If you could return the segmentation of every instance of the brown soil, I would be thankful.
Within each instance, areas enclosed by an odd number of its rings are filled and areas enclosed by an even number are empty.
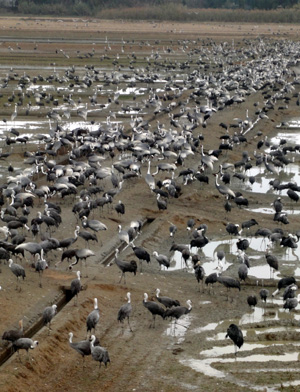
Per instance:
[[[153,222],[145,226],[135,243],[144,247],[151,253],[155,250],[169,255],[172,242],[187,243],[189,239],[186,230],[187,219],[193,217],[208,225],[208,239],[223,237],[227,240],[225,226],[228,221],[238,223],[254,217],[259,223],[259,227],[273,228],[277,226],[271,216],[257,214],[235,207],[228,216],[223,209],[224,200],[215,188],[212,175],[208,185],[194,183],[183,188],[180,198],[170,200],[167,211],[158,212],[155,198],[145,183],[144,176],[147,171],[147,165],[143,164],[142,177],[125,181],[120,197],[126,208],[126,214],[120,218],[112,208],[95,212],[93,218],[100,220],[108,226],[108,231],[97,233],[103,244],[90,244],[96,256],[88,260],[88,278],[83,278],[84,289],[79,295],[77,307],[72,300],[55,316],[50,335],[45,327],[32,337],[39,341],[39,345],[31,354],[32,360],[27,362],[25,353],[21,352],[22,363],[15,354],[0,369],[0,389],[7,392],[47,391],[51,392],[96,390],[100,391],[185,391],[189,390],[214,391],[218,388],[222,391],[248,391],[251,374],[243,380],[240,375],[234,376],[234,372],[244,367],[237,364],[235,369],[223,364],[230,377],[219,380],[203,375],[182,364],[185,359],[198,358],[201,351],[213,345],[204,338],[212,333],[196,334],[195,328],[223,320],[237,320],[249,309],[246,300],[248,295],[259,291],[251,280],[243,286],[238,296],[232,292],[227,300],[226,288],[216,284],[213,294],[200,290],[193,274],[182,271],[170,272],[160,271],[154,257],[149,265],[143,265],[143,273],[127,276],[127,284],[119,284],[120,273],[115,264],[103,265],[103,260],[119,243],[117,232],[118,223],[126,228],[132,220],[150,218]],[[20,37],[19,41],[22,46],[21,34],[42,34],[64,29],[68,34],[79,29],[85,33],[115,34],[122,37],[125,33],[138,39],[140,32],[162,39],[174,33],[182,39],[186,36],[221,38],[230,40],[234,37],[255,37],[259,34],[281,38],[299,36],[299,26],[269,26],[194,24],[154,23],[132,23],[104,21],[90,22],[63,20],[2,18],[1,23],[3,36],[14,35]],[[16,280],[7,266],[2,263],[0,277],[2,286],[0,332],[16,326],[18,320],[24,317],[25,330],[38,320],[44,307],[56,301],[61,292],[61,287],[69,285],[75,274],[67,270],[66,261],[55,270],[54,265],[61,256],[61,251],[56,251],[46,256],[51,267],[44,273],[42,289],[38,284],[38,275],[32,270],[30,258],[22,262],[26,270],[27,277],[21,284],[21,293],[15,290]],[[175,335],[165,333],[170,322],[157,318],[155,328],[148,328],[152,317],[142,303],[144,291],[152,298],[158,286],[163,294],[178,299],[183,305],[188,298],[193,304],[189,326],[181,343]],[[93,308],[93,297],[98,298],[101,317],[96,334],[109,352],[112,363],[106,368],[98,369],[98,365],[90,357],[86,358],[84,369],[80,356],[68,345],[68,332],[74,332],[74,341],[85,339],[86,333],[85,319]],[[274,135],[276,125],[285,119],[298,115],[296,101],[292,101],[284,113],[277,111],[270,113],[270,120],[266,121],[247,135],[248,142],[223,155],[220,161],[234,162],[239,160],[243,151],[247,150],[251,156],[256,147],[258,130],[262,130],[264,135]],[[251,118],[255,110],[253,103],[263,98],[257,92],[243,104],[215,114],[206,129],[202,130],[206,150],[216,148],[223,133],[218,123],[229,122],[236,117],[243,117],[247,107]],[[70,208],[76,199],[62,200],[57,197],[52,200],[62,206],[62,224],[52,235],[59,239],[72,236],[77,220]],[[133,311],[131,321],[133,332],[129,331],[125,322],[123,331],[117,320],[118,309],[125,301],[127,291],[132,293]],[[244,192],[251,206],[264,207],[274,200],[274,194],[256,195]],[[290,219],[288,230],[294,233],[299,227],[299,214]],[[200,153],[185,160],[186,168],[200,160]],[[174,240],[169,237],[170,221],[178,227]],[[36,200],[30,218],[43,208],[42,202]],[[129,247],[121,256],[128,261],[135,257]],[[226,334],[229,321],[212,332]],[[235,277],[238,265],[234,265],[228,272]],[[85,247],[84,242],[79,238],[75,247]],[[8,43],[4,43],[0,53],[7,53]],[[159,117],[161,123],[168,122],[167,117]],[[161,174],[159,178],[164,179],[169,175]],[[14,155],[19,151],[21,157],[22,150],[15,149]],[[107,190],[110,183],[104,183]],[[300,368],[297,362],[293,368]],[[27,240],[32,241],[30,233]]]

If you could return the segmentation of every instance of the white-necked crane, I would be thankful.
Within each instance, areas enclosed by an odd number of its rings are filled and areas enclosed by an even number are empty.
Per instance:
[[[174,330],[175,330],[178,319],[187,314],[191,312],[192,308],[192,305],[191,300],[187,300],[186,302],[187,306],[180,306],[169,308],[165,311],[164,318],[166,318],[170,317],[170,318],[175,320],[174,323]]]
[[[36,348],[39,342],[37,340],[33,341],[32,339],[22,337],[13,342],[13,347],[14,351],[17,351],[19,356],[20,362],[21,360],[19,353],[19,350],[23,349],[27,351],[27,356],[29,361],[30,359],[29,354],[29,350]]]
[[[167,308],[172,308],[170,307],[176,306],[174,307],[180,306],[180,302],[169,297],[165,296],[160,296],[160,290],[158,287],[156,290],[156,299]]]
[[[50,334],[51,326],[51,322],[55,315],[56,315],[57,311],[57,305],[55,304],[51,305],[53,306],[49,306],[44,309],[42,316],[44,325],[48,325],[48,334]]]
[[[132,333],[132,329],[130,323],[130,317],[132,310],[131,299],[131,295],[129,291],[127,294],[127,303],[121,306],[118,312],[117,320],[122,324],[122,330],[123,328],[123,324],[125,319],[127,318],[129,328]]]
[[[72,349],[73,349],[81,355],[83,360],[83,367],[84,365],[84,360],[85,356],[91,355],[91,342],[88,338],[87,340],[82,340],[77,342],[73,342],[73,334],[71,331],[69,334],[69,344]],[[100,343],[98,339],[96,338],[94,342],[94,346],[96,346],[100,345]]]
[[[160,317],[164,318],[165,310],[160,305],[153,301],[148,301],[148,294],[146,293],[144,293],[143,305],[147,308],[152,315],[152,322],[149,326],[150,329],[151,327],[155,328],[155,320],[157,315],[162,316]]]
[[[162,254],[157,254],[159,253],[155,251],[154,250],[153,255],[159,264],[161,271],[162,266],[164,266],[167,270],[170,266],[170,261],[168,257],[166,255]]]
[[[95,334],[96,327],[100,319],[100,311],[98,307],[98,302],[97,298],[94,298],[94,310],[89,313],[86,320],[87,332],[87,337],[89,332],[90,332],[90,335],[93,329]]]
[[[77,271],[76,273],[77,277],[71,281],[70,289],[72,297],[74,297],[74,307],[77,303],[78,299],[78,295],[81,290],[82,290],[81,279],[80,280],[81,275],[80,271]]]
[[[236,196],[235,192],[230,189],[230,188],[225,185],[221,184],[218,183],[218,174],[214,174],[215,176],[215,186],[219,192],[219,193],[223,195],[227,198],[229,199],[231,198],[235,198]]]
[[[123,276],[125,285],[126,283],[125,273],[128,272],[134,273],[135,276],[136,274],[137,268],[137,264],[135,260],[131,260],[130,262],[124,261],[118,258],[118,255],[119,251],[117,248],[115,251],[115,262],[118,267],[122,272],[122,274],[119,282],[120,284]]]
[[[101,363],[104,363],[105,367],[107,367],[107,363],[110,362],[110,358],[107,349],[106,349],[99,345],[100,346],[95,346],[94,343],[96,338],[93,334],[91,337],[90,348],[91,346],[91,353],[93,360],[98,361],[99,363],[99,368],[101,367]]]
[[[16,289],[20,291],[21,291],[21,286],[19,286],[19,280],[21,277],[24,281],[24,279],[26,276],[25,269],[21,266],[18,264],[14,263],[12,259],[9,259],[9,267],[14,275],[16,276],[17,280],[17,284]]]
[[[37,254],[34,256],[37,256],[37,259],[34,266],[36,272],[38,272],[39,276],[39,286],[42,287],[42,279],[43,271],[48,268],[48,264],[46,260],[45,260],[43,256],[44,252],[42,248],[41,254]]]
[[[76,265],[79,261],[80,260],[84,260],[86,272],[86,277],[88,276],[87,273],[87,260],[86,260],[88,257],[95,256],[95,253],[89,249],[85,248],[81,249],[76,249],[74,255],[76,259],[76,261],[71,263],[69,267],[69,269],[72,269],[74,265]]]

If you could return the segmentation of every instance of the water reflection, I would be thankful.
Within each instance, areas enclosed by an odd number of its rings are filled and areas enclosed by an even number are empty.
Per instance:
[[[300,256],[300,248],[293,249],[280,247],[279,245],[273,244],[272,248],[272,252],[278,259],[280,267],[278,271],[271,271],[269,266],[266,262],[265,256],[266,248],[268,244],[268,240],[261,237],[242,237],[248,240],[250,245],[246,252],[249,257],[251,267],[248,272],[248,276],[260,280],[273,278],[277,280],[282,277],[283,272],[290,275],[294,274],[295,278],[300,276],[300,269],[298,263]],[[206,276],[214,272],[226,271],[230,266],[239,264],[237,249],[238,238],[230,239],[225,236],[223,240],[211,241],[201,249],[194,248],[190,249],[192,255],[198,254]],[[184,268],[186,268],[185,264],[182,258],[181,252],[175,251],[171,258],[171,265],[168,271],[172,271]],[[217,250],[223,250],[225,255],[224,259],[220,263],[217,258]],[[193,273],[194,271],[191,260],[189,258],[188,263],[187,271]]]

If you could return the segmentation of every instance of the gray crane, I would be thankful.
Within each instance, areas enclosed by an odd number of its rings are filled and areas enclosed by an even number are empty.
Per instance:
[[[14,275],[16,276],[17,280],[17,284],[16,289],[20,291],[21,291],[21,286],[19,286],[19,280],[22,276],[23,281],[26,276],[25,269],[21,266],[18,264],[14,263],[12,259],[9,259],[9,267]]]
[[[212,287],[213,287],[213,283],[214,285],[218,280],[218,273],[215,272],[210,274],[206,277],[205,282],[205,283],[209,288],[209,294]]]
[[[70,269],[72,269],[74,265],[76,265],[79,261],[80,260],[84,260],[86,272],[86,277],[88,276],[87,273],[87,262],[86,260],[88,257],[95,256],[95,253],[89,249],[85,248],[81,249],[76,249],[74,253],[74,255],[76,259],[76,261],[71,263],[69,266]]]
[[[169,297],[165,296],[160,296],[160,290],[158,287],[156,290],[156,299],[167,308],[170,308],[174,306],[180,306],[180,302]]]
[[[234,343],[235,355],[236,357],[237,353],[237,347],[240,348],[241,348],[244,342],[243,334],[240,328],[235,324],[230,324],[230,325],[227,330],[227,334],[226,334],[225,338],[229,337],[233,342]]]
[[[42,248],[41,254],[36,254],[36,255],[38,258],[36,262],[35,263],[35,271],[39,273],[39,287],[43,288],[42,287],[42,279],[43,271],[48,268],[48,264],[46,260],[43,258],[43,254],[44,252]]]
[[[283,306],[284,309],[288,309],[289,311],[289,312],[293,310],[298,306],[300,299],[300,294],[298,294],[297,298],[287,298],[287,299]]]
[[[189,218],[191,219],[188,219],[187,224],[187,228],[185,228],[189,231],[191,231],[191,230],[195,225],[196,222],[195,221],[193,218]]]
[[[121,200],[119,200],[117,206],[116,204],[115,209],[118,214],[118,215],[122,215],[125,214],[125,207],[124,202],[123,204]]]
[[[267,245],[266,250],[266,252],[265,257],[268,264],[270,268],[270,277],[271,279],[272,271],[273,269],[273,275],[275,270],[278,271],[279,267],[279,263],[277,257],[274,255],[270,254],[270,249]]]
[[[229,235],[234,236],[232,235],[237,235],[241,234],[239,232],[239,224],[230,223],[230,221],[226,226],[226,231],[227,231]]]
[[[155,320],[157,315],[162,316],[160,317],[164,318],[165,311],[164,308],[163,308],[155,302],[153,301],[148,301],[148,294],[146,293],[144,293],[143,305],[147,308],[152,315],[153,320],[149,327],[150,329],[151,327],[155,328]]]
[[[131,332],[133,332],[130,323],[130,317],[132,310],[131,299],[131,295],[129,291],[127,294],[127,299],[128,299],[127,303],[121,306],[118,312],[117,320],[122,324],[122,330],[123,328],[123,324],[125,319],[127,318],[128,324]]]
[[[165,255],[161,254],[157,254],[159,253],[155,251],[154,250],[153,255],[156,259],[160,266],[160,271],[163,265],[167,270],[170,266],[170,263],[169,258]]]
[[[94,310],[88,314],[86,321],[87,331],[87,337],[89,332],[91,333],[94,328],[94,333],[95,333],[96,327],[100,319],[100,312],[98,306],[98,302],[97,298],[94,298]]]
[[[134,240],[132,239],[128,231],[124,230],[122,230],[122,226],[120,225],[118,225],[118,233],[119,233],[118,235],[120,240],[124,242],[128,245],[129,245],[130,241]]]
[[[36,253],[41,254],[42,248],[43,247],[39,244],[34,242],[26,242],[28,243],[23,243],[19,245],[16,246],[16,250],[21,249],[22,249],[28,252],[34,256]]]
[[[160,198],[160,194],[157,194],[157,205],[159,210],[166,210],[167,208],[167,201],[165,200],[161,200]]]
[[[109,354],[107,350],[101,346],[95,346],[94,343],[96,338],[93,334],[91,337],[90,347],[91,349],[91,353],[93,360],[94,360],[99,362],[99,368],[101,367],[101,363],[105,363],[104,364],[106,368],[107,366],[108,361],[110,364],[110,359]]]
[[[259,293],[261,300],[265,302],[266,304],[267,298],[269,295],[269,290],[265,289],[261,289]]]
[[[59,247],[63,249],[67,249],[69,247],[75,242],[77,241],[78,235],[80,228],[79,226],[76,226],[74,233],[74,237],[66,238],[59,241]]]
[[[85,356],[91,355],[91,344],[90,340],[84,340],[76,342],[73,342],[73,334],[71,331],[69,334],[69,343],[70,347],[79,353],[82,357],[83,361],[83,366],[84,364],[84,360]],[[96,337],[94,344],[94,346],[96,346],[100,345],[100,343],[98,339]]]
[[[203,145],[201,145],[201,162],[204,168],[209,168],[212,172],[213,170],[213,164],[219,159],[212,155],[205,155],[203,149]]]
[[[224,195],[225,196],[229,199],[230,198],[234,198],[236,197],[235,192],[234,192],[228,187],[222,184],[219,184],[218,181],[218,174],[215,174],[215,185],[220,194]]]
[[[223,259],[225,258],[225,254],[224,250],[219,250],[217,251],[217,255],[218,267],[216,267],[222,271],[223,269]]]
[[[3,335],[2,336],[2,340],[13,342],[22,337],[23,337],[24,333],[23,324],[23,320],[22,318],[19,322],[19,329],[15,329],[4,331]]]
[[[239,278],[241,281],[245,281],[248,275],[248,268],[246,264],[242,263],[239,267],[238,270],[238,274]]]
[[[168,318],[169,317],[172,319],[174,319],[174,332],[175,330],[178,319],[187,314],[191,312],[192,308],[192,304],[191,300],[188,300],[186,301],[187,307],[183,306],[179,306],[170,308],[165,311],[164,318]]]
[[[48,325],[48,334],[50,334],[51,326],[51,322],[54,316],[56,315],[57,311],[57,305],[55,304],[51,305],[53,306],[49,306],[44,309],[42,316],[44,325]]]
[[[78,299],[78,295],[79,293],[82,289],[80,277],[81,276],[80,271],[78,271],[76,272],[77,278],[73,279],[70,286],[71,294],[74,298],[74,307],[77,303]]]
[[[29,361],[30,360],[29,353],[29,349],[33,349],[37,346],[39,342],[37,340],[35,341],[31,340],[33,339],[27,338],[22,337],[13,342],[13,347],[14,351],[17,351],[19,356],[20,362],[21,360],[19,350],[23,349],[27,351],[27,355]]]
[[[198,283],[202,282],[202,283],[203,293],[204,291],[204,283],[205,271],[203,267],[201,266],[199,260],[194,266],[194,273]],[[200,292],[200,288],[199,286],[199,290]]]
[[[85,228],[89,228],[94,231],[97,232],[103,230],[107,230],[107,226],[98,220],[90,220],[85,216],[83,216],[82,225]]]
[[[227,292],[228,296],[227,297],[227,301],[229,298],[229,292],[230,288],[236,288],[240,291],[241,290],[240,286],[240,282],[237,280],[231,277],[227,276],[218,276],[217,279],[218,282],[222,284],[227,288]]]
[[[289,298],[295,298],[296,296],[296,291],[298,288],[299,287],[295,284],[290,284],[292,285],[287,286],[284,291],[283,296],[283,300],[285,301]]]
[[[154,178],[151,174],[150,169],[151,162],[149,159],[148,164],[148,169],[147,173],[145,177],[145,180],[151,191],[155,188],[155,182]]]
[[[148,264],[151,260],[150,259],[150,254],[142,247],[137,247],[132,244],[134,243],[131,243],[132,248],[135,255],[139,260],[140,264],[140,270],[142,273],[142,261],[146,261]]]
[[[118,258],[119,249],[116,249],[115,254],[115,262],[118,267],[122,272],[122,274],[119,282],[120,284],[123,276],[125,285],[126,283],[125,273],[128,272],[134,273],[135,276],[136,274],[137,268],[137,264],[135,260],[131,260],[130,262],[124,261]]]
[[[78,235],[79,236],[85,240],[87,245],[88,245],[88,241],[93,241],[98,242],[98,238],[97,238],[96,234],[93,234],[87,231],[87,230],[83,230],[79,232]]]
[[[257,297],[255,295],[251,295],[247,297],[247,302],[251,309],[252,307],[254,308],[257,304]]]

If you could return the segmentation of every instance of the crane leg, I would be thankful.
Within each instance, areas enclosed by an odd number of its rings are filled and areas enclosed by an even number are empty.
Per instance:
[[[19,350],[17,351],[19,360],[22,364],[22,362]]]
[[[84,261],[86,273],[86,279],[88,276],[88,271],[87,262],[85,259]]]
[[[132,328],[131,327],[129,317],[127,318],[128,320],[128,324],[131,332],[133,332]]]
[[[234,343],[234,352],[236,358],[237,355],[237,347]]]

